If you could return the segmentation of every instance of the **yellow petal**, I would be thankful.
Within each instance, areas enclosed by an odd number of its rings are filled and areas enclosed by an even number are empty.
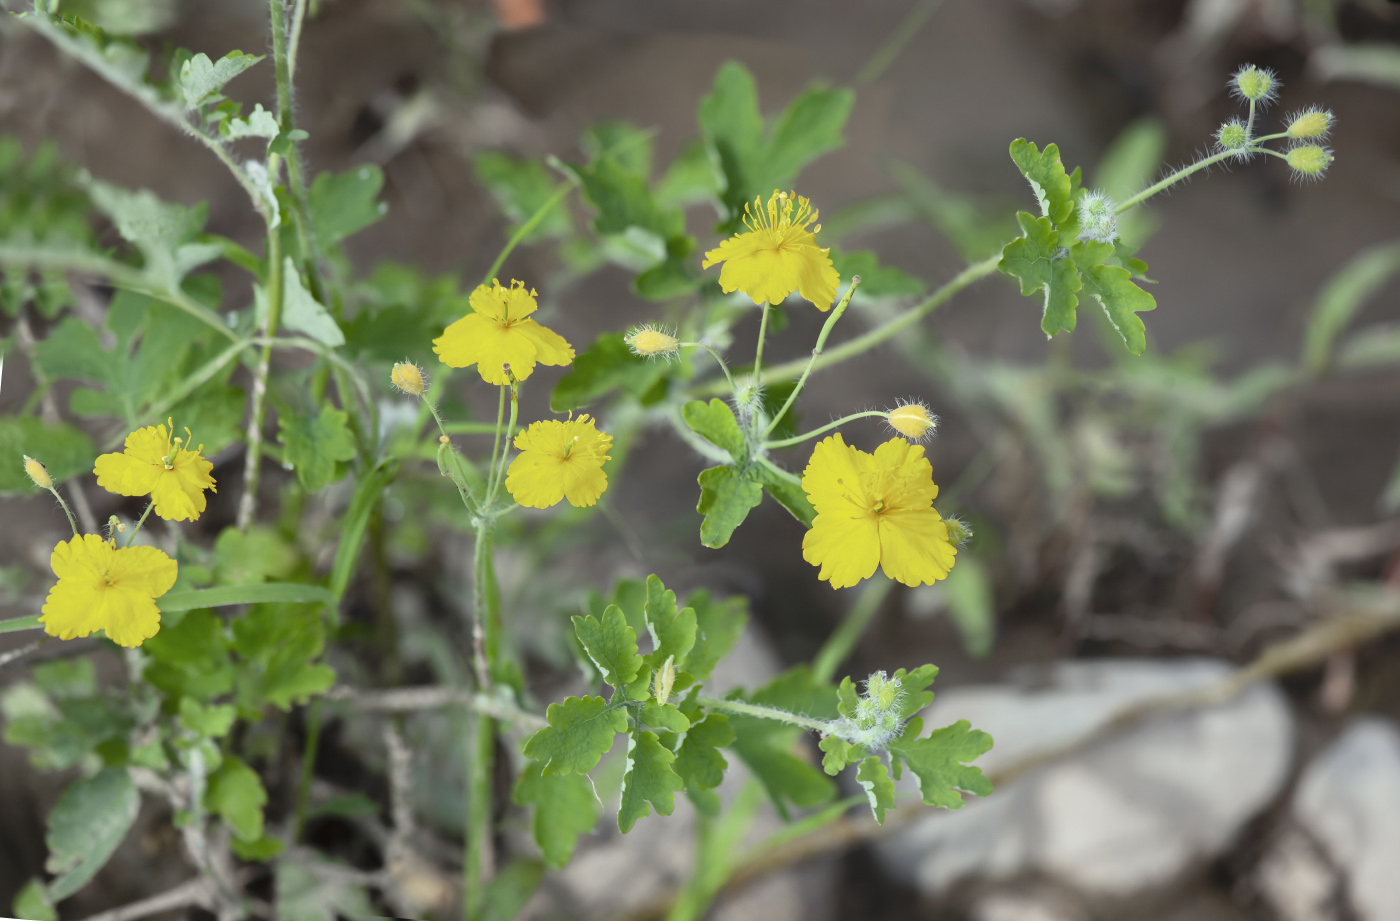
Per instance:
[[[562,336],[533,320],[526,320],[517,324],[512,328],[516,334],[527,338],[535,348],[535,359],[542,364],[556,366],[567,366],[572,362],[575,356],[573,348]]]
[[[925,456],[924,446],[914,445],[902,439],[894,438],[880,445],[873,454],[873,466],[883,478],[882,490],[886,507],[905,510],[924,509],[931,506],[938,493],[938,487],[933,483],[931,465]]]
[[[196,520],[206,508],[205,488],[213,488],[214,482],[207,472],[212,469],[212,463],[197,454],[182,452],[173,470],[163,471],[151,493],[155,515],[167,520]]]
[[[589,507],[594,506],[607,487],[607,477],[600,463],[588,463],[589,459],[572,457],[564,464],[563,479],[563,492],[573,507]]]
[[[702,263],[702,268],[709,268],[718,263],[748,257],[762,249],[773,249],[767,237],[757,232],[747,232],[738,234],[720,243],[718,247],[707,252]]]
[[[870,456],[856,448],[846,445],[841,435],[837,434],[824,439],[816,445],[803,475],[802,486],[817,513],[852,516],[865,514],[869,509],[864,503],[863,475],[870,466]]]
[[[561,501],[565,495],[564,462],[562,458],[539,452],[527,451],[516,457],[507,470],[506,488],[520,506],[542,509],[551,507]]]
[[[829,250],[807,244],[791,256],[798,261],[799,294],[823,312],[830,310],[836,297],[836,288],[840,282],[840,278],[829,256]]]
[[[828,580],[833,588],[853,586],[872,575],[879,563],[881,550],[878,530],[873,515],[858,516],[839,514],[818,514],[803,540],[803,557],[809,563],[819,567],[818,579]]]
[[[433,341],[435,353],[439,355],[442,362],[453,368],[464,368],[476,363],[481,358],[481,341],[486,330],[497,327],[496,323],[488,317],[478,313],[472,313],[448,325],[442,335]]]
[[[99,589],[100,582],[86,583],[61,579],[49,590],[40,619],[47,634],[65,640],[88,636],[94,631],[103,629],[104,621],[101,607],[102,593]]]
[[[726,261],[722,269],[719,280],[722,291],[729,293],[739,290],[750,296],[755,304],[767,303],[781,304],[791,292],[797,290],[800,284],[798,263],[787,254],[770,249],[760,249],[747,256]]]
[[[148,546],[136,546],[115,550],[109,571],[112,583],[124,590],[136,590],[157,598],[169,591],[176,581],[178,570],[177,562],[157,548]]]
[[[116,494],[126,496],[145,496],[151,493],[163,472],[163,464],[153,464],[130,454],[112,453],[98,456],[93,469],[100,487]]]
[[[493,279],[491,285],[479,285],[472,293],[469,299],[469,304],[475,312],[499,323],[522,319],[535,311],[537,306],[533,291],[525,288],[521,281],[512,281],[510,288],[500,285],[499,281]]]
[[[887,576],[911,587],[935,582],[946,577],[955,562],[956,548],[949,542],[946,525],[935,510],[929,509],[887,512],[879,517],[880,560],[882,569]]]
[[[102,604],[99,611],[107,637],[119,645],[125,647],[137,647],[160,630],[160,611],[154,599],[143,591],[115,586],[102,593]]]
[[[49,634],[64,639],[89,636],[94,631],[105,630],[110,638],[124,646],[136,646],[159,631],[160,613],[154,599],[172,588],[177,574],[177,564],[163,552],[153,547],[116,548],[96,535],[85,535],[57,545],[51,557],[51,565],[59,580],[48,594],[40,620]]]
[[[77,581],[90,580],[99,583],[110,568],[115,551],[114,545],[97,535],[86,534],[58,543],[51,554],[50,564],[53,571],[60,580]]]

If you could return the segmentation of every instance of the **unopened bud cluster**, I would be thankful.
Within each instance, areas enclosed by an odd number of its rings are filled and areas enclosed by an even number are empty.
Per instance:
[[[856,714],[843,736],[849,741],[873,749],[881,749],[898,736],[903,725],[902,710],[905,694],[899,679],[888,677],[883,670],[870,675],[867,681],[865,693],[860,697],[856,710]]]
[[[1081,199],[1079,205],[1079,215],[1081,227],[1079,239],[1104,243],[1113,243],[1118,237],[1116,222],[1116,203],[1104,191],[1087,192]]]
[[[1240,98],[1256,104],[1262,108],[1275,100],[1281,85],[1272,70],[1251,65],[1244,65],[1232,77],[1232,92]]]
[[[1256,108],[1262,109],[1275,100],[1281,85],[1272,71],[1247,64],[1233,75],[1230,83],[1232,94],[1250,104],[1248,122],[1235,117],[1220,125],[1215,134],[1215,144],[1219,153],[1244,162],[1263,152],[1284,158],[1296,178],[1306,180],[1320,177],[1333,160],[1332,151],[1315,142],[1326,138],[1332,130],[1334,117],[1330,111],[1314,106],[1288,116],[1286,129],[1282,133],[1256,136],[1253,131]],[[1271,150],[1263,146],[1265,141],[1286,138],[1293,146],[1282,152]]]

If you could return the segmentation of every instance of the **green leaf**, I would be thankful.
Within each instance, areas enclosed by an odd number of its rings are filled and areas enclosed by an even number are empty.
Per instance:
[[[594,124],[585,129],[580,138],[580,146],[591,164],[602,157],[610,157],[619,165],[645,182],[649,180],[651,174],[653,151],[652,135],[656,132],[646,130],[622,119],[611,119]]]
[[[580,182],[584,197],[597,211],[592,223],[594,231],[601,236],[622,235],[634,228],[654,238],[651,245],[664,246],[666,239],[684,232],[683,218],[679,212],[661,207],[654,199],[645,180],[611,156],[605,156],[586,166],[572,168]]]
[[[970,724],[964,720],[933,732],[926,738],[917,738],[922,729],[922,719],[915,717],[909,721],[900,737],[889,745],[890,754],[903,760],[918,779],[924,803],[950,809],[960,808],[963,804],[959,790],[986,797],[992,793],[992,785],[979,768],[963,763],[973,761],[992,747],[992,738],[984,732],[970,729]]]
[[[257,773],[235,756],[227,755],[217,771],[210,776],[204,799],[205,808],[222,819],[238,838],[247,841],[257,841],[262,837],[264,821],[263,809],[267,802],[267,794]]]
[[[384,178],[379,166],[363,165],[338,175],[326,171],[317,176],[308,193],[308,205],[311,215],[311,223],[318,243],[322,248],[334,245],[381,220],[387,212],[387,204],[377,200]]]
[[[280,133],[280,126],[275,116],[258,103],[247,119],[235,116],[220,123],[220,133],[226,140],[236,140],[246,138],[262,138],[270,140],[278,137]]]
[[[475,176],[489,191],[506,217],[518,227],[529,220],[558,192],[558,181],[541,161],[527,158],[516,158],[504,153],[489,152],[478,155],[471,160]],[[567,236],[573,232],[573,224],[565,201],[555,203],[521,240],[527,243],[554,237]]]
[[[800,484],[793,482],[762,465],[752,468],[760,482],[773,498],[806,527],[810,527],[816,513]]]
[[[702,471],[697,478],[702,491],[696,510],[704,516],[700,531],[701,545],[712,548],[719,548],[727,544],[733,532],[745,519],[750,511],[761,502],[763,491],[759,483],[741,473],[733,466],[717,466]]]
[[[773,127],[763,158],[763,175],[776,188],[788,187],[807,164],[829,152],[844,147],[843,131],[856,97],[851,90],[814,87],[800,93],[778,117]],[[765,189],[759,188],[754,190],[759,196],[765,194]]]
[[[282,415],[279,420],[279,437],[284,447],[283,460],[294,468],[303,487],[312,492],[318,491],[338,479],[336,462],[349,461],[356,456],[355,442],[347,424],[348,417],[345,411],[323,406],[314,417],[295,415]]]
[[[677,664],[683,663],[694,645],[696,634],[696,614],[692,608],[677,609],[675,592],[666,589],[659,578],[653,574],[647,578],[647,599],[644,610],[647,629],[654,646],[653,652],[644,658],[654,671],[663,665],[667,658],[674,657]]]
[[[344,334],[332,316],[304,287],[294,262],[289,256],[284,259],[284,297],[282,309],[282,325],[288,329],[301,332],[327,346],[336,347],[344,345],[346,340]]]
[[[1048,218],[1056,227],[1065,223],[1074,211],[1071,182],[1061,161],[1057,145],[1049,143],[1042,152],[1034,143],[1021,138],[1010,144],[1010,155],[1023,175],[1031,185],[1039,204],[1041,217]]]
[[[1400,49],[1390,42],[1373,41],[1349,44],[1333,43],[1320,46],[1309,55],[1308,67],[1324,80],[1355,80],[1393,89],[1400,89]]]
[[[179,721],[181,726],[190,731],[211,738],[222,738],[229,733],[236,718],[236,711],[234,707],[226,705],[204,705],[190,697],[181,697],[179,705]]]
[[[744,596],[734,596],[721,601],[713,600],[708,592],[700,591],[686,598],[685,606],[695,612],[696,622],[695,642],[683,661],[678,664],[678,669],[688,673],[697,681],[707,680],[716,665],[734,646],[742,634],[748,621],[747,604]]]
[[[267,579],[281,580],[291,576],[299,564],[299,554],[295,546],[280,535],[276,529],[265,525],[254,525],[244,531],[230,525],[220,533],[214,545],[216,581],[224,585],[256,584]],[[293,600],[288,598],[263,599],[264,600]]]
[[[538,761],[527,764],[514,788],[513,799],[519,805],[534,805],[531,825],[533,836],[549,866],[559,868],[565,866],[571,858],[579,836],[594,830],[601,814],[602,805],[589,778],[585,774],[543,775]]]
[[[348,883],[347,874],[352,868],[340,863],[313,856],[303,857],[280,859],[275,866],[275,889],[274,917],[280,921],[371,921],[379,917],[363,886]]]
[[[83,698],[93,696],[97,691],[97,683],[95,666],[91,660],[85,658],[68,661],[62,660],[34,665],[32,672],[32,678],[36,686],[55,699]]]
[[[312,663],[324,650],[326,634],[320,605],[257,604],[232,623],[233,649],[245,660],[237,665],[236,701],[241,709],[253,715],[268,704],[285,710],[329,689],[334,683],[336,673],[326,665]]]
[[[622,610],[615,605],[608,605],[601,621],[591,616],[572,618],[577,636],[605,682],[615,688],[621,688],[635,680],[642,665],[642,658],[639,654],[635,632],[628,625]]]
[[[981,562],[969,553],[959,553],[957,562],[941,585],[948,610],[957,628],[965,650],[974,659],[984,659],[991,651],[995,641],[996,625],[996,614],[991,582]]]
[[[709,713],[697,722],[693,722],[677,750],[673,769],[682,779],[688,792],[706,791],[716,787],[722,782],[728,763],[719,750],[732,744],[736,737],[727,717],[723,714]]]
[[[553,392],[550,403],[552,412],[562,412],[583,407],[616,389],[620,388],[647,406],[665,395],[665,386],[671,366],[664,362],[646,359],[632,354],[620,333],[609,333],[598,337],[587,351],[577,355],[568,372],[560,379]]]
[[[1310,373],[1317,374],[1325,370],[1331,362],[1333,347],[1337,338],[1350,324],[1367,300],[1385,285],[1391,276],[1400,271],[1400,243],[1390,242],[1370,248],[1355,257],[1329,279],[1317,297],[1309,317],[1304,339],[1303,362]]]
[[[737,463],[745,463],[749,460],[747,442],[732,410],[726,402],[718,398],[713,398],[707,403],[698,400],[687,402],[682,408],[682,418],[691,429],[712,444],[730,453]]]
[[[644,705],[641,720],[645,724],[653,727],[675,733],[685,733],[690,727],[690,722],[680,709],[673,704],[667,703],[663,705],[650,700]]]
[[[126,769],[106,768],[92,777],[80,780],[68,787],[60,797],[49,816],[46,841],[49,852],[45,870],[58,876],[47,887],[49,899],[55,904],[72,895],[88,883],[107,862],[125,837],[137,817],[140,800],[139,794]]]
[[[857,303],[892,298],[915,297],[926,291],[926,283],[896,267],[882,265],[874,251],[860,250],[847,251],[832,246],[830,253],[833,265],[841,278],[848,282],[853,276],[860,275],[861,283],[852,299]]]
[[[182,102],[186,108],[195,108],[212,95],[219,92],[225,84],[262,60],[261,56],[247,55],[235,50],[214,62],[205,54],[199,52],[182,64],[179,75],[179,85]]]
[[[23,456],[28,455],[43,463],[56,484],[92,470],[96,454],[92,441],[82,430],[65,423],[47,423],[37,417],[0,417],[0,494],[15,493],[32,493],[39,490],[24,472]]]
[[[719,194],[715,169],[701,140],[694,139],[685,145],[668,167],[654,188],[654,195],[660,206],[683,208],[696,203],[715,200]]]
[[[170,291],[178,289],[181,281],[192,269],[223,255],[221,244],[199,242],[194,239],[204,228],[207,207],[203,205],[188,209],[178,204],[164,202],[147,189],[133,192],[95,180],[89,180],[88,189],[94,205],[109,217],[122,237],[140,250],[145,261],[145,273],[156,285]]]
[[[1140,356],[1146,348],[1145,327],[1137,313],[1155,309],[1155,299],[1135,284],[1129,271],[1119,266],[1100,264],[1112,254],[1111,244],[1088,241],[1076,244],[1069,252],[1079,271],[1083,293],[1097,301],[1103,308],[1110,322],[1120,335],[1129,351]]]
[[[261,838],[251,841],[235,837],[230,843],[230,848],[236,857],[245,861],[266,863],[281,855],[285,849],[285,845],[282,840],[264,834]]]
[[[625,834],[633,828],[637,820],[651,814],[653,806],[658,815],[669,816],[674,808],[674,793],[684,788],[684,783],[671,766],[676,756],[661,745],[655,732],[634,730],[629,736],[626,769],[623,779],[622,797],[618,817],[618,829]]]
[[[865,790],[877,824],[883,824],[886,811],[895,808],[895,784],[890,778],[884,762],[877,756],[869,756],[861,762],[857,772],[857,780]]]
[[[207,610],[192,610],[173,626],[165,626],[142,646],[143,652],[150,656],[144,672],[144,679],[170,696],[185,695],[208,698],[228,692],[234,685],[234,670],[228,653],[229,645],[222,619]]]
[[[26,921],[58,921],[58,913],[41,882],[32,878],[21,889],[14,899],[12,910],[17,918]]]
[[[546,865],[537,860],[526,860],[516,859],[498,870],[487,885],[482,921],[512,921],[518,917],[546,876]]]
[[[320,586],[297,583],[252,583],[246,584],[170,593],[156,600],[158,605],[164,613],[195,610],[199,608],[266,603],[333,603],[334,597],[331,592]]]
[[[1021,283],[1021,293],[1025,296],[1042,294],[1044,300],[1042,330],[1050,337],[1061,331],[1071,332],[1075,328],[1077,300],[1076,294],[1082,285],[1075,261],[1060,253],[1059,235],[1048,218],[1036,218],[1025,212],[1018,212],[1017,219],[1023,231],[1023,237],[1008,243],[1003,249],[998,268],[1002,273],[1018,278]]]
[[[859,761],[865,754],[864,746],[852,744],[836,736],[832,735],[823,737],[819,743],[819,749],[825,753],[822,762],[822,768],[827,775],[834,776],[838,774],[850,764]]]
[[[582,774],[591,770],[612,746],[616,734],[627,730],[626,712],[620,708],[610,708],[602,697],[568,697],[563,702],[550,704],[545,715],[549,726],[538,731],[526,741],[523,750],[527,757],[543,762],[541,772],[547,776],[577,773]]]

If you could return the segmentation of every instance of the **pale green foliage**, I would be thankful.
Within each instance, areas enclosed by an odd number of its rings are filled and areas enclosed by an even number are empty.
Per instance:
[[[288,256],[285,260],[283,276],[284,284],[282,325],[288,329],[304,333],[324,345],[333,347],[342,346],[346,342],[344,334],[328,311],[304,287],[292,259]]]
[[[338,464],[356,457],[354,438],[348,426],[348,415],[342,410],[325,407],[311,415],[285,414],[280,419],[280,439],[283,445],[283,460],[295,470],[299,479],[307,490],[316,491],[337,480],[343,472],[338,473]]]
[[[582,774],[544,775],[539,762],[530,762],[515,785],[513,798],[518,805],[533,805],[532,833],[548,865],[561,868],[570,860],[579,836],[595,829],[601,812],[601,806],[590,779]]]
[[[621,804],[618,816],[618,828],[624,833],[630,831],[637,820],[651,814],[652,808],[660,815],[670,815],[674,808],[674,793],[684,788],[684,783],[672,768],[676,755],[661,745],[656,734],[650,731],[636,729],[629,736]]]
[[[75,893],[89,882],[104,865],[122,842],[136,818],[139,806],[139,793],[125,769],[107,768],[92,777],[77,781],[60,796],[49,816],[46,842],[49,852],[45,870],[57,876],[46,887],[48,901],[56,903]]]
[[[643,663],[637,647],[636,634],[627,624],[621,609],[614,605],[608,605],[601,622],[591,615],[573,618],[576,635],[605,682],[616,688],[620,688],[635,681]]]
[[[886,812],[895,807],[895,789],[893,781],[889,776],[886,766],[877,756],[870,756],[861,761],[857,773],[857,780],[866,791],[876,822],[883,824]]]
[[[241,760],[233,757],[226,757],[218,769],[209,778],[204,800],[205,808],[222,818],[236,837],[245,841],[256,841],[262,837],[264,820],[263,809],[267,802],[267,794],[257,773]]]
[[[992,793],[992,785],[978,768],[966,764],[992,748],[992,739],[988,734],[971,728],[965,720],[932,732],[927,738],[917,738],[922,729],[922,718],[910,719],[901,737],[890,743],[889,750],[896,766],[896,774],[902,761],[918,778],[922,799],[926,804],[952,809],[960,808],[963,804],[959,790],[986,797]]]
[[[546,717],[549,725],[532,736],[525,744],[524,753],[527,757],[543,762],[542,774],[551,775],[589,772],[612,746],[617,733],[627,731],[627,717],[624,710],[610,707],[602,697],[568,697],[563,702],[550,704]]]

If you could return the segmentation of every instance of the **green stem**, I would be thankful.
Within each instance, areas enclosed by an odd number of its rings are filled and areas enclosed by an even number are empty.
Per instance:
[[[1120,214],[1200,170],[1215,163],[1238,155],[1239,151],[1226,150],[1202,159],[1189,166],[1184,167],[1138,193],[1116,207],[1114,214]]]
[[[276,336],[282,308],[284,284],[280,240],[280,235],[270,219],[267,223],[268,268],[266,293],[267,315],[261,332],[265,340],[252,383],[249,419],[247,430],[243,493],[240,500],[236,522],[238,529],[246,531],[256,514],[260,472],[263,435],[262,431],[266,410],[266,393],[273,345],[270,340]],[[270,163],[277,158],[269,157]]]
[[[309,806],[311,785],[314,775],[314,765],[322,726],[321,699],[317,698],[312,701],[307,718],[307,732],[302,754],[296,798],[292,842],[300,842],[304,830]]]
[[[780,448],[798,444],[816,437],[841,425],[857,419],[871,417],[888,417],[885,411],[869,410],[848,415],[812,431],[783,440],[766,442],[765,447],[771,449]]]
[[[43,624],[39,621],[40,615],[32,615],[24,617],[0,620],[0,634],[23,631],[33,629],[43,629]]]
[[[463,883],[464,887],[464,918],[468,921],[477,921],[485,916],[485,898],[486,878],[491,857],[490,821],[492,805],[492,780],[494,764],[496,725],[492,718],[479,714],[474,717],[475,738],[468,751],[470,767],[468,785],[468,824]]]
[[[702,706],[712,709],[722,710],[747,716],[787,723],[826,735],[837,733],[838,727],[832,723],[813,719],[774,708],[747,703],[742,701],[705,697],[699,697],[696,702]]]
[[[77,524],[68,504],[62,497],[58,491],[56,486],[50,486],[48,489],[58,502],[63,510],[70,524],[70,527],[75,538],[79,536],[79,530]]]
[[[1252,138],[1252,130],[1256,112],[1256,100],[1251,99],[1249,102],[1249,111],[1246,128],[1246,138]]]
[[[499,462],[495,464],[495,477],[486,501],[486,507],[492,508],[506,477],[507,460],[515,430],[518,416],[519,396],[519,386],[512,375],[510,389],[510,406],[509,423],[505,431],[504,443],[501,447]]]
[[[781,408],[773,417],[764,431],[760,440],[766,439],[795,402],[812,370],[814,364],[822,354],[826,340],[837,321],[845,311],[850,302],[854,292],[861,280],[858,274],[851,278],[847,291],[822,327],[808,363],[797,383]]]
[[[766,335],[766,331],[770,310],[770,304],[765,301],[762,306],[761,318],[754,363],[750,378],[757,386],[761,381],[761,367]]]
[[[317,301],[328,307],[325,288],[320,274],[316,244],[312,236],[307,196],[298,143],[289,139],[290,148],[286,157],[289,196],[292,203],[292,218],[299,246],[302,263],[307,276],[310,292]],[[284,135],[295,130],[292,73],[295,66],[295,44],[289,49],[285,0],[269,0],[269,14],[271,25],[279,130]],[[295,37],[299,42],[300,16],[295,24]],[[298,13],[304,13],[304,0],[298,0]],[[275,172],[268,170],[275,182]]]
[[[922,301],[898,316],[823,354],[813,365],[813,370],[823,369],[855,357],[884,342],[920,320],[960,291],[976,281],[996,273],[1000,257],[1000,253],[970,265]],[[771,367],[763,376],[764,383],[795,379],[806,369],[809,360],[803,359]],[[696,395],[718,394],[723,391],[713,383],[695,390]]]
[[[727,365],[718,351],[710,345],[699,342],[681,342],[677,344],[681,347],[692,347],[702,349],[708,352],[715,358],[729,385],[731,392],[737,393],[737,386]]]
[[[482,279],[481,284],[489,284],[497,275],[504,262],[516,246],[542,221],[549,211],[563,201],[576,186],[576,182],[570,181],[560,186],[551,197],[544,202],[527,221],[519,226],[510,238]]]
[[[437,419],[440,432],[447,435],[484,434],[490,434],[499,430],[499,426],[489,423],[475,422],[443,423],[439,417],[435,408],[430,406],[429,409],[435,419]]]
[[[154,499],[148,505],[140,519],[136,523],[124,546],[131,547],[137,535],[140,531],[151,512],[154,506]]]
[[[866,585],[841,623],[818,652],[812,667],[813,678],[821,682],[830,682],[837,669],[848,657],[865,632],[893,584],[890,579],[877,576]]]
[[[500,446],[505,418],[505,413],[507,386],[501,384],[499,397],[497,418],[494,430],[495,434],[490,459],[490,466],[488,470],[485,496],[488,506],[494,493],[494,485],[496,477],[496,469],[497,459],[500,454]]]
[[[906,46],[918,33],[941,4],[941,0],[921,0],[914,6],[887,40],[871,57],[854,78],[854,83],[859,84],[871,83],[878,79],[894,61]]]

